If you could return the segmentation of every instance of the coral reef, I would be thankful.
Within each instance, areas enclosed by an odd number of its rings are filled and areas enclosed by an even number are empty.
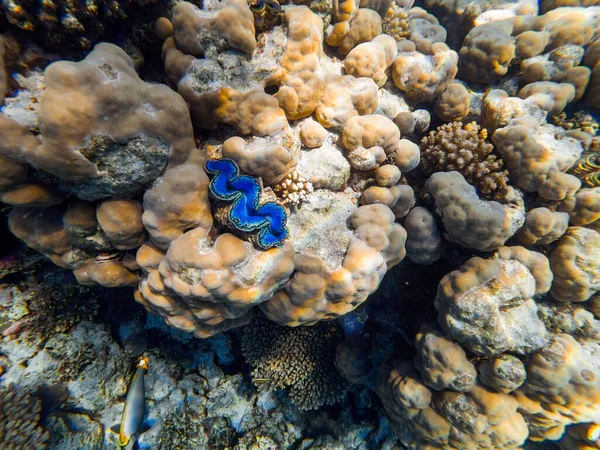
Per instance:
[[[28,392],[23,403],[35,403],[30,425],[40,448],[108,448],[116,441],[107,431],[118,419],[135,359],[143,354],[151,360],[146,378],[148,430],[138,437],[142,448],[381,448],[527,448],[530,441],[559,441],[562,448],[592,448],[598,442],[600,309],[600,186],[596,110],[600,102],[600,7],[595,2],[514,0],[365,0],[280,2],[276,0],[172,1],[90,3],[44,2],[37,11],[30,1],[5,1],[0,44],[0,194],[3,238],[12,239],[0,258],[0,392]],[[44,256],[33,260],[24,245]]]
[[[324,405],[335,403],[345,394],[347,387],[345,382],[337,371],[333,363],[337,347],[343,336],[341,329],[335,322],[323,323],[311,327],[289,328],[274,324],[257,314],[253,321],[243,329],[242,348],[245,359],[252,367],[252,380],[260,391],[267,392],[283,388],[288,389],[292,402],[304,409],[316,409]]]
[[[453,122],[439,127],[423,138],[420,145],[422,162],[419,168],[428,176],[436,172],[445,171],[458,171],[468,183],[474,186],[483,194],[489,195],[496,194],[501,198],[508,185],[508,172],[504,168],[503,161],[494,152],[494,147],[487,139],[488,133],[473,121],[465,125],[460,122]]]

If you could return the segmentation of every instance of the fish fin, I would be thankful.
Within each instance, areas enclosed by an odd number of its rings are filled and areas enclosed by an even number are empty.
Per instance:
[[[113,433],[118,435],[120,432],[120,428],[121,424],[119,423],[112,425],[109,429],[109,431]]]
[[[140,428],[138,434],[140,434],[144,433],[150,429],[153,425],[155,421],[144,421],[140,426]]]

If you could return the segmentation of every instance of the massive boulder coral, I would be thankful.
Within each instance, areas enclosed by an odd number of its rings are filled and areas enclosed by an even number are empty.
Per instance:
[[[404,444],[411,448],[474,448],[483,449],[518,448],[526,441],[528,434],[527,425],[522,415],[518,413],[519,404],[511,395],[495,392],[478,383],[467,392],[457,392],[449,390],[439,392],[428,388],[423,382],[419,374],[409,361],[404,362],[396,360],[385,365],[381,370],[377,390],[388,416]]]
[[[520,118],[512,121],[506,127],[496,130],[492,137],[496,149],[501,155],[509,171],[512,181],[520,188],[527,192],[537,192],[543,198],[550,200],[562,200],[574,194],[579,188],[581,183],[577,177],[564,173],[577,161],[583,150],[580,143],[573,138],[557,135],[556,128],[549,124],[540,125],[534,118]]]
[[[533,298],[536,294],[545,293],[550,287],[548,280],[553,279],[547,258],[540,254],[535,254],[522,249],[529,262],[509,252],[496,258],[484,260],[478,257],[471,258],[461,268],[446,275],[440,282],[435,302],[438,313],[438,321],[446,334],[470,351],[478,355],[497,355],[507,351],[523,354],[531,353],[547,343],[547,332],[545,326],[537,317],[537,308]]]
[[[520,209],[502,205],[495,201],[485,201],[480,199],[474,187],[469,184],[459,172],[437,172],[430,177],[426,185],[428,190],[434,198],[436,208],[442,217],[448,239],[469,248],[474,248],[481,251],[491,251],[503,245],[521,226],[525,219],[524,214]]]
[[[316,109],[325,84],[324,74],[319,61],[322,54],[323,30],[323,24],[320,18],[305,6],[294,6],[287,9],[285,13],[285,18],[288,28],[288,40],[280,62],[281,70],[265,81],[265,86],[279,86],[278,92],[274,95],[279,102],[280,107],[284,110],[288,119],[294,120],[306,117]]]
[[[363,303],[370,294],[376,290],[387,270],[404,259],[406,234],[404,228],[395,222],[395,215],[388,207],[379,204],[362,206],[356,209],[350,205],[351,215],[344,209],[335,210],[331,205],[336,199],[329,196],[319,199],[319,191],[314,191],[303,206],[313,203],[315,208],[322,209],[328,202],[330,210],[342,220],[350,220],[351,232],[329,228],[330,236],[316,236],[320,229],[313,229],[315,218],[310,212],[308,218],[301,213],[291,218],[289,225],[296,252],[294,260],[295,275],[286,286],[266,302],[261,304],[261,308],[267,317],[278,323],[293,326],[315,323],[319,320],[341,317]],[[332,239],[334,247],[328,250],[324,240]],[[340,203],[336,208],[344,207],[344,203]]]
[[[483,24],[472,29],[467,35],[460,50],[460,66],[461,74],[470,80],[485,83],[490,83],[498,79],[507,73],[509,64],[515,56],[515,46],[514,39],[511,35],[513,28],[509,21],[497,21]]]
[[[559,239],[567,230],[569,223],[569,218],[568,214],[559,212],[554,212],[544,207],[538,207],[527,212],[525,223],[519,231],[517,235],[519,239],[523,244],[530,245],[546,245]]]
[[[99,44],[83,61],[76,63],[60,61],[49,66],[44,73],[47,87],[42,98],[40,116],[41,146],[25,156],[30,164],[65,180],[81,181],[74,190],[78,194],[82,189],[88,200],[110,195],[129,194],[144,188],[170,163],[175,165],[183,162],[194,145],[188,108],[179,96],[165,86],[143,82],[135,72],[132,61],[122,49],[110,44]]]
[[[514,393],[521,409],[527,418],[531,438],[537,440],[549,439],[558,440],[564,435],[565,427],[573,423],[598,422],[598,404],[600,404],[600,358],[598,342],[593,340],[584,340],[578,341],[568,334],[557,334],[546,347],[534,355],[527,366],[527,382]]]
[[[406,250],[408,258],[415,263],[429,265],[440,259],[442,247],[442,239],[434,217],[426,208],[418,206],[411,210],[404,221],[403,225],[407,232]]]
[[[444,91],[453,80],[458,70],[458,54],[443,43],[439,42],[433,44],[426,55],[417,51],[400,51],[392,66],[392,76],[394,83],[406,96],[408,100],[414,103],[428,102],[433,100]]]
[[[215,238],[210,236],[205,228],[196,228],[175,239],[164,256],[156,249],[142,247],[138,253],[138,262],[147,275],[142,278],[135,298],[147,308],[163,316],[169,325],[193,333],[198,337],[206,337],[248,322],[252,307],[270,297],[287,281],[293,270],[293,249],[289,244],[281,249],[276,248],[266,251],[256,250],[253,245],[230,234],[223,234]]]
[[[361,44],[357,46],[349,52],[344,61],[344,68],[347,73],[356,77],[370,77],[379,85],[384,84],[387,79],[385,72],[392,64],[397,54],[397,46],[395,40],[391,37],[387,35],[379,35],[369,42]]]
[[[448,389],[461,392],[468,391],[476,384],[477,372],[474,366],[469,362],[463,349],[457,344],[444,336],[434,324],[427,323],[420,327],[415,339],[416,354],[415,361],[415,366],[421,375],[424,385],[439,391]]]
[[[377,168],[388,158],[402,171],[411,171],[418,165],[420,158],[419,148],[413,143],[405,139],[400,139],[400,133],[398,127],[389,119],[384,116],[376,114],[374,115],[358,116],[349,120],[343,132],[342,138],[344,145],[349,152],[348,159],[354,168],[360,170],[371,170]]]
[[[174,7],[172,21],[175,40],[179,48],[184,52],[191,55],[200,56],[209,51],[217,50],[209,47],[215,46],[219,38],[226,41],[226,45],[221,44],[220,49],[229,46],[250,54],[255,50],[256,46],[254,23],[254,17],[246,1],[242,0],[227,0],[224,7],[216,11],[201,10],[193,4],[188,2],[180,2]]]
[[[551,293],[554,298],[562,302],[581,302],[586,301],[593,295],[600,290],[600,233],[593,230],[581,227],[570,227],[560,240],[557,246],[550,255],[550,261],[552,269],[555,275]]]

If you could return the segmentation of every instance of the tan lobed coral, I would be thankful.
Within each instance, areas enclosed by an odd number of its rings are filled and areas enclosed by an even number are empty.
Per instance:
[[[103,231],[97,224],[92,207],[92,215],[86,220],[83,216],[85,212],[82,204],[75,204],[65,210],[61,207],[39,209],[35,208],[14,208],[9,215],[9,227],[12,233],[32,248],[40,252],[62,268],[72,269],[80,284],[99,284],[106,287],[118,287],[136,284],[138,280],[135,265],[128,267],[126,255],[116,251],[111,245]],[[121,234],[127,235],[130,230],[124,229]],[[119,232],[115,226],[114,231],[118,236]],[[74,220],[73,216],[78,216],[78,220]],[[119,224],[126,226],[126,222]]]
[[[523,363],[517,357],[506,354],[498,357],[492,358],[481,363],[478,368],[479,374],[479,379],[482,383],[498,392],[509,393],[521,386],[525,382],[527,374]]]
[[[516,235],[522,243],[528,245],[546,245],[559,239],[567,230],[569,223],[569,218],[568,214],[559,212],[554,212],[544,207],[538,207],[527,212],[525,223]]]
[[[409,448],[463,448],[476,449],[520,448],[528,436],[527,424],[518,411],[519,404],[512,396],[502,393],[497,393],[480,384],[474,385],[469,392],[437,391],[429,389],[424,383],[411,362],[397,360],[386,364],[381,368],[377,390],[392,425]]]
[[[281,70],[265,81],[265,86],[279,86],[278,92],[273,96],[278,100],[280,106],[285,112],[288,119],[294,120],[306,117],[312,113],[318,105],[325,83],[325,79],[319,60],[322,54],[323,30],[323,24],[320,18],[305,6],[294,6],[287,9],[285,13],[285,18],[288,28],[287,33],[288,39],[280,62]]]
[[[135,72],[132,61],[123,50],[111,44],[99,44],[84,60],[77,63],[62,61],[51,64],[45,71],[46,90],[42,98],[40,116],[41,146],[25,155],[28,163],[67,180],[81,180],[105,175],[95,162],[102,158],[101,149],[94,146],[94,140],[107,139],[121,144],[142,133],[156,137],[169,145],[169,160],[171,164],[178,164],[184,161],[194,144],[188,109],[182,99],[167,87],[143,82]]]
[[[257,251],[252,244],[227,233],[215,237],[208,234],[208,229],[199,227],[188,231],[172,242],[165,255],[157,254],[158,249],[141,247],[138,253],[138,262],[145,274],[136,293],[136,299],[149,310],[163,316],[169,325],[200,337],[207,337],[233,327],[248,323],[252,307],[270,297],[287,281],[293,270],[293,249],[290,245],[265,251]]]
[[[416,356],[414,361],[415,367],[419,372],[424,384],[430,388],[440,391],[448,389],[461,392],[468,391],[476,384],[477,372],[474,366],[469,362],[463,349],[457,344],[443,335],[439,330],[435,323],[426,323],[420,327],[415,339]]]
[[[199,227],[208,229],[212,226],[213,220],[208,199],[208,188],[209,180],[203,168],[206,157],[198,152],[194,154],[185,164],[169,169],[155,186],[144,193],[142,221],[154,245],[165,251],[169,248],[170,243],[191,229]]]
[[[550,261],[554,276],[551,294],[557,300],[563,302],[581,302],[586,301],[594,294],[600,290],[600,233],[593,230],[581,227],[570,227],[560,240],[557,246],[550,255]]]
[[[146,235],[142,219],[143,210],[140,204],[136,200],[120,199],[110,199],[102,202],[98,204],[96,212],[97,219],[100,226],[115,249],[120,250],[125,250],[136,249],[144,243],[146,239]]]
[[[470,101],[470,96],[466,87],[459,83],[451,83],[436,100],[434,105],[435,109],[435,114],[441,119],[447,122],[451,122],[463,119],[469,113]]]
[[[230,47],[236,48],[250,54],[255,50],[256,46],[254,23],[254,16],[245,0],[227,0],[224,6],[216,12],[202,10],[190,2],[178,2],[173,11],[172,21],[175,40],[179,48],[186,53],[197,56],[203,55],[207,50],[207,46],[213,45],[214,41],[208,35],[214,35],[225,40]]]
[[[299,134],[299,138],[303,145],[309,148],[316,148],[322,146],[327,136],[327,132],[321,124],[311,119],[307,119],[302,125]]]
[[[260,177],[265,185],[270,185],[280,180],[292,170],[296,164],[299,156],[297,149],[284,147],[281,145],[272,144],[266,140],[260,139],[255,139],[247,143],[245,140],[239,137],[233,137],[228,139],[223,143],[222,152],[223,157],[232,159],[237,163],[241,171],[247,174]]]
[[[422,163],[420,167],[424,174],[428,176],[439,171],[458,171],[465,179],[482,193],[488,195],[497,194],[501,198],[508,186],[508,172],[504,169],[504,163],[494,152],[494,147],[487,139],[488,135],[487,131],[474,122],[463,124],[459,122],[454,122],[442,125],[423,138],[420,145]]]
[[[392,76],[394,83],[406,96],[409,101],[415,103],[428,102],[433,100],[444,91],[457,74],[458,54],[443,43],[439,42],[432,45],[429,52],[425,54],[415,51],[400,51],[392,66]]]
[[[513,120],[507,127],[496,130],[492,137],[496,149],[501,155],[509,171],[512,181],[520,188],[526,192],[537,192],[543,198],[550,200],[561,200],[572,195],[579,189],[581,182],[575,176],[564,173],[576,162],[583,150],[579,142],[571,138],[557,136],[556,128],[550,124],[540,125],[534,118],[521,118]]]
[[[599,225],[600,213],[600,187],[589,189],[580,189],[575,195],[568,197],[558,205],[558,210],[569,214],[571,225],[587,226],[592,227]]]
[[[359,8],[349,22],[343,21],[338,23],[326,39],[327,44],[337,48],[342,55],[346,55],[354,48],[362,43],[371,41],[371,40],[382,33],[382,23],[380,15],[374,10],[366,8]]]
[[[376,83],[370,78],[363,77],[357,78],[351,75],[329,78],[324,88],[318,105],[315,112],[315,116],[317,120],[323,127],[330,128],[341,128],[345,126],[351,118],[361,115],[370,114],[374,113],[378,105],[378,89]]]
[[[412,170],[418,165],[420,158],[418,146],[410,141],[400,138],[400,133],[397,126],[389,119],[379,114],[354,117],[348,121],[343,131],[342,138],[345,148],[349,151],[348,158],[352,166],[358,170],[371,170],[377,168],[388,158],[402,171],[406,172]]]
[[[600,404],[600,364],[598,341],[588,340],[576,341],[571,335],[559,334],[554,336],[549,344],[533,356],[527,367],[527,382],[513,393],[519,404],[519,408],[526,415],[531,439],[536,441],[545,439],[558,440],[563,436],[567,425],[574,423],[596,422],[598,417],[598,404]]]
[[[363,302],[376,289],[387,270],[402,260],[405,255],[404,245],[406,238],[406,232],[395,220],[393,212],[385,205],[375,204],[362,206],[354,210],[348,219],[351,225],[352,233],[348,240],[347,247],[334,263],[327,264],[327,260],[307,249],[304,254],[298,251],[299,242],[296,246],[297,253],[294,259],[295,275],[283,289],[279,291],[270,299],[259,306],[268,318],[282,325],[295,326],[315,323],[320,320],[339,317],[351,311]],[[297,230],[296,239],[303,238]]]
[[[2,137],[0,144],[0,201],[13,206],[32,207],[50,206],[62,203],[64,196],[54,188],[28,177],[29,166],[26,160],[26,155],[39,147],[40,141],[24,126],[4,114],[0,113],[0,133]]]
[[[380,86],[384,84],[387,79],[386,71],[392,64],[397,54],[397,48],[396,41],[390,36],[384,34],[376,37],[369,42],[363,43],[353,48],[348,54],[344,60],[344,68],[347,73],[356,77],[370,77]]]
[[[460,344],[466,349],[478,355],[497,355],[507,351],[526,355],[544,346],[547,341],[547,332],[544,325],[537,316],[537,307],[532,296],[549,291],[552,276],[547,258],[542,255],[517,247],[526,257],[533,258],[533,264],[523,258],[515,257],[511,252],[499,253],[499,257],[488,259],[474,257],[467,261],[461,268],[446,275],[440,282],[434,305],[438,311],[438,320],[444,333]]]
[[[375,170],[375,180],[377,184],[369,187],[364,190],[360,198],[361,205],[376,204],[382,204],[391,208],[397,218],[405,217],[414,202],[414,191],[409,185],[397,184],[401,176],[400,170],[395,165],[385,164]]]
[[[480,199],[474,187],[467,183],[463,176],[458,172],[437,172],[430,177],[426,185],[428,190],[434,198],[436,209],[441,215],[446,231],[446,238],[463,246],[477,249],[481,251],[490,251],[496,249],[502,245],[520,228],[524,221],[524,213],[518,208],[504,206],[495,201],[485,201]]]
[[[498,21],[483,24],[472,29],[467,35],[460,50],[460,65],[461,75],[472,81],[490,83],[502,77],[507,73],[509,64],[515,56],[515,40],[511,35],[513,28],[509,21]]]
[[[548,81],[541,81],[528,84],[519,91],[519,97],[524,98],[530,98],[542,109],[548,111],[549,116],[554,116],[563,111],[567,104],[575,99],[575,87],[569,83],[556,83]]]
[[[418,206],[411,210],[404,221],[403,225],[407,232],[407,238],[406,245],[407,255],[410,260],[418,264],[430,265],[440,259],[442,247],[442,241],[440,233],[434,217],[426,208]]]

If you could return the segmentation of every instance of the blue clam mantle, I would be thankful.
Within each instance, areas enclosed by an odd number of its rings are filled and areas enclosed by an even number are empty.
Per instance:
[[[256,233],[256,244],[264,250],[281,246],[287,235],[286,225],[287,215],[284,208],[280,204],[269,202],[259,205],[262,188],[257,178],[245,175],[239,175],[239,170],[235,162],[229,159],[213,159],[206,162],[205,169],[208,174],[213,176],[209,186],[210,192],[214,197],[220,200],[233,203],[229,211],[229,220],[238,230],[249,233]]]

